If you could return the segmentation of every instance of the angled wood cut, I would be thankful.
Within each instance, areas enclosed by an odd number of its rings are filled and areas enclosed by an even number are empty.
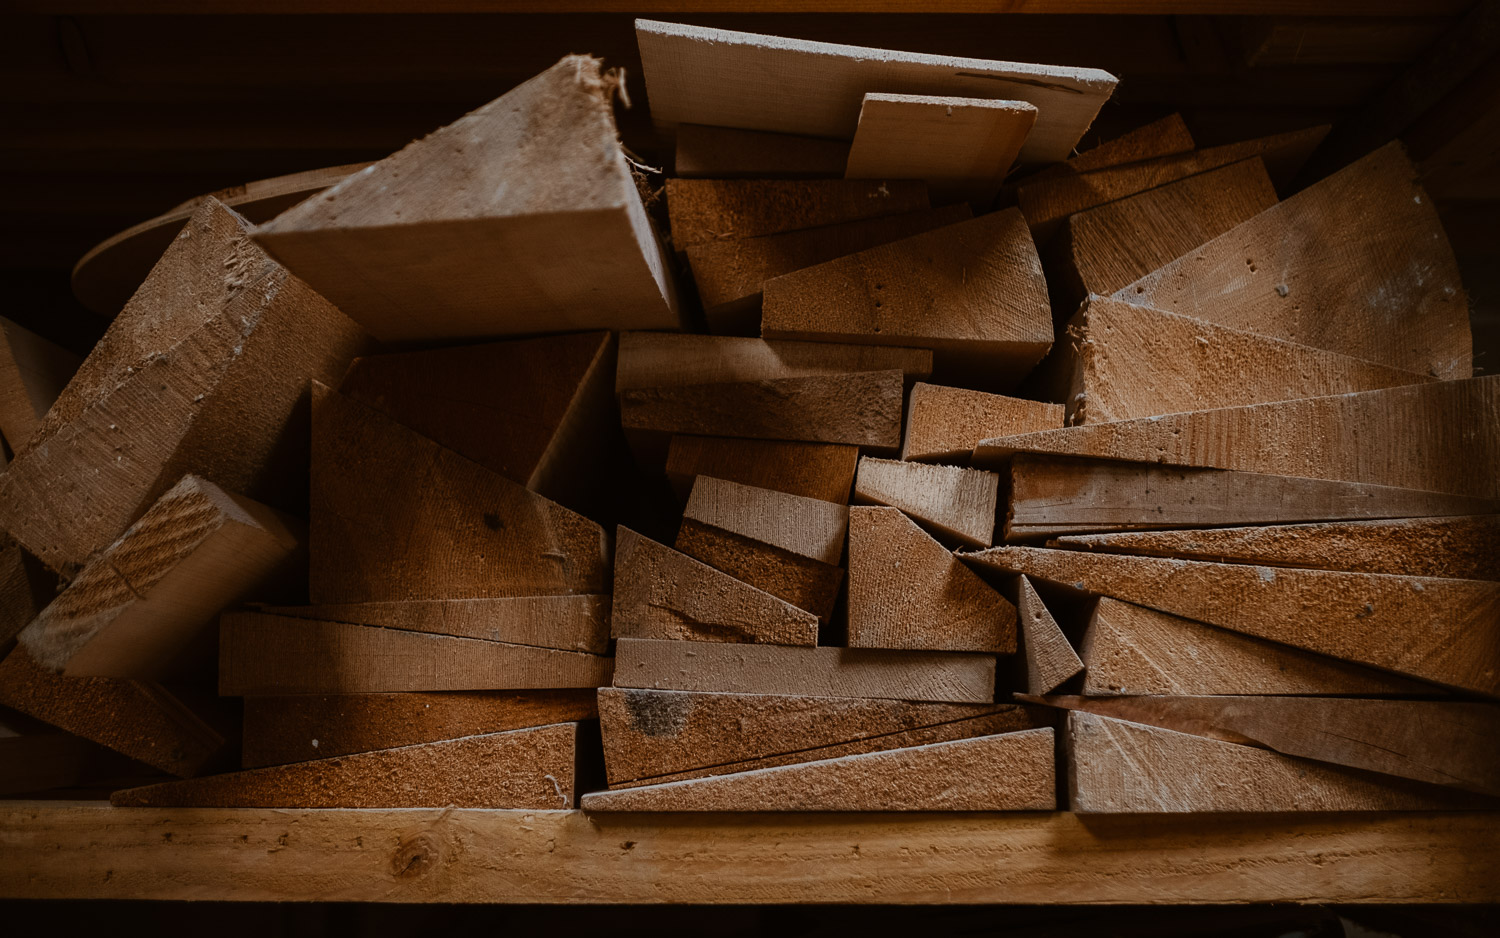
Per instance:
[[[907,409],[905,433],[901,458],[907,460],[953,463],[967,463],[976,445],[984,439],[1064,426],[1065,414],[1063,404],[1032,401],[962,388],[943,386],[918,382],[912,389]]]
[[[934,360],[930,350],[914,348],[891,348],[811,342],[770,341],[747,337],[652,333],[623,333],[620,338],[615,392],[655,388],[720,384],[838,375],[861,372],[900,370],[907,380],[922,380],[931,375]]]
[[[746,485],[701,474],[694,485],[684,513],[684,518],[757,540],[804,557],[835,565],[839,563],[848,522],[848,509],[844,506],[809,498]]]
[[[1030,694],[1048,694],[1064,683],[1084,671],[1084,663],[1060,628],[1028,577],[1023,575],[1016,578],[1018,623],[1020,634],[1020,650],[1024,658],[1027,689]]]
[[[1180,113],[1174,113],[1113,138],[1109,139],[1051,166],[1045,167],[1025,178],[1027,182],[1067,175],[1074,175],[1128,163],[1133,163],[1191,151],[1195,148],[1195,143]]]
[[[673,172],[680,178],[773,178],[842,177],[850,147],[847,142],[792,134],[782,134],[688,123],[677,126]]]
[[[666,474],[681,498],[686,501],[697,477],[702,475],[839,504],[847,504],[859,456],[856,446],[682,435],[674,435],[670,441],[665,470]]]
[[[667,179],[665,189],[673,247],[680,253],[695,245],[758,237],[928,209],[929,201],[926,184],[918,180]]]
[[[81,364],[80,357],[6,318],[0,317],[0,431],[12,452],[20,451],[38,427],[46,413]]]
[[[968,547],[988,547],[993,541],[1000,476],[996,473],[958,467],[864,457],[860,461],[853,497],[857,502],[897,508],[942,539]]]

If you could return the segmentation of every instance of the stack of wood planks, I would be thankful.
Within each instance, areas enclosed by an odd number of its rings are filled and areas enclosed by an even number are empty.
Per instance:
[[[100,343],[81,364],[1,321],[0,428],[14,456],[0,481],[0,754],[0,791],[94,785],[122,806],[576,808],[600,812],[1054,810],[1102,813],[1455,809],[1500,806],[1500,569],[1500,378],[1475,377],[1465,295],[1441,226],[1402,148],[1394,143],[1297,192],[1292,183],[1326,127],[1200,150],[1176,115],[1079,154],[1074,149],[1115,84],[1104,72],[870,50],[639,20],[650,114],[676,144],[668,174],[626,153],[613,125],[625,78],[575,55],[482,108],[255,225],[215,198],[202,199]]]

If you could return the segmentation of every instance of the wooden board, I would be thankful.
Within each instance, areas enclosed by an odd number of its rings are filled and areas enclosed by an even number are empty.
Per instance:
[[[1268,403],[1052,430],[984,441],[974,450],[974,465],[992,468],[1017,453],[1046,453],[1211,468],[1401,487],[1485,499],[1500,498],[1500,375],[1473,379],[1437,382],[1312,399]]]
[[[859,456],[856,446],[680,435],[674,435],[670,441],[665,471],[680,497],[686,501],[696,477],[702,475],[840,504],[847,504]]]
[[[695,245],[757,237],[929,209],[927,185],[917,180],[879,180],[667,179],[665,191],[673,249],[681,253]]]
[[[976,445],[984,439],[1064,426],[1064,405],[1026,400],[962,388],[918,383],[911,389],[901,459],[950,463],[966,463]]]
[[[683,518],[756,540],[804,557],[835,566],[840,562],[848,521],[848,509],[842,505],[742,484],[701,474],[694,485]]]
[[[1500,511],[1500,501],[1385,486],[1213,469],[1190,469],[1023,454],[1012,458],[1009,483],[1010,507],[1006,522],[1006,540],[1066,535],[1078,532],[1204,527],[1211,525],[1287,524],[1300,522],[1466,515]]]
[[[930,350],[914,348],[891,348],[811,342],[770,341],[748,337],[626,332],[620,336],[615,389],[617,393],[650,388],[707,385],[846,374],[860,372],[899,370],[909,380],[922,380],[931,375],[934,360]]]
[[[219,692],[221,696],[281,696],[299,694],[339,694],[587,687],[608,685],[612,660],[602,656],[474,639],[249,612],[224,613],[220,627]]]
[[[244,698],[241,762],[245,769],[291,763],[525,728],[597,718],[598,713],[592,688],[527,691],[425,692],[382,694],[274,696]]]
[[[1297,758],[1249,746],[1225,742],[1075,711],[1069,714],[1066,739],[1069,803],[1080,814],[1243,812],[1452,810],[1487,806],[1490,799]]]
[[[608,537],[601,526],[415,433],[376,410],[321,386],[314,386],[310,537],[310,596],[315,604],[607,592],[609,580]]]
[[[0,317],[0,431],[12,452],[18,452],[36,431],[47,411],[81,364],[80,357],[4,317]]]
[[[617,811],[971,811],[1050,810],[1056,807],[1053,729],[1039,728],[1014,732],[663,784],[586,794],[580,802],[585,811]]]
[[[762,334],[767,337],[932,348],[935,372],[951,381],[1003,389],[1018,382],[1046,353],[1053,339],[1050,311],[1039,259],[1019,212],[1007,210],[920,234],[768,280],[763,286]]]
[[[1467,301],[1454,257],[1436,211],[1399,141],[1386,146],[1120,290],[1118,298],[1442,378],[1466,378],[1472,374],[1472,346]]]
[[[781,134],[688,123],[678,126],[675,137],[674,175],[681,178],[765,178],[842,177],[850,147],[847,142],[799,135]]]
[[[112,542],[184,474],[193,473],[221,487],[278,508],[294,509],[305,500],[308,380],[337,381],[351,359],[365,349],[367,338],[349,319],[260,251],[248,238],[249,225],[219,201],[205,201],[86,360],[0,481],[0,525],[50,567],[74,572],[92,554]]]
[[[1019,547],[999,547],[960,556],[976,565],[1060,583],[1263,638],[1433,682],[1500,697],[1500,584],[1482,581],[1286,569]]]
[[[855,697],[957,703],[993,703],[995,657],[988,655],[933,652],[925,653],[827,647],[802,647],[620,639],[616,646],[616,667],[613,686],[645,689],[800,696]]]
[[[956,559],[953,554],[894,507],[851,507],[850,513],[848,621],[848,645],[853,648],[870,648],[1009,653],[1016,651],[1017,608]]]
[[[1180,113],[1173,113],[1116,137],[1104,140],[1097,145],[1069,157],[1063,162],[1044,167],[1023,179],[1029,182],[1066,175],[1074,175],[1114,166],[1193,151],[1195,143]]]
[[[1084,671],[1084,664],[1027,576],[1015,577],[1020,647],[1025,666],[1027,692],[1034,695],[1051,693],[1061,685]]]
[[[616,80],[601,73],[601,61],[588,56],[571,56],[498,98],[257,227],[257,241],[382,341],[432,340],[594,329],[678,328],[680,324],[669,267],[618,143],[612,108]]]
[[[1010,63],[890,51],[637,19],[637,36],[653,119],[660,123],[714,123],[734,127],[848,139],[854,137],[863,95],[873,92],[1016,99],[1034,104],[1041,114],[1020,155],[1024,163],[1046,163],[1066,159],[1111,93],[1118,79],[1101,70]]]
[[[1086,694],[1223,695],[1430,695],[1438,690],[1431,685],[1121,601],[1100,597],[1078,648],[1086,670],[1082,691]]]
[[[1003,180],[1012,167],[1038,117],[1037,107],[1024,101],[882,93],[866,93],[864,97],[844,176],[851,179],[921,179],[927,182],[931,199],[939,203],[959,201],[977,203],[987,208],[999,192]]]
[[[500,808],[562,809],[573,806],[578,723],[563,724],[480,735],[166,783],[118,791],[111,796],[111,805],[127,807],[383,807],[404,808],[438,806]]]
[[[993,542],[999,481],[999,474],[980,470],[864,457],[860,461],[854,489],[854,501],[896,508],[943,540],[967,547],[987,547]]]
[[[703,643],[754,643],[813,646],[818,640],[818,616],[691,557],[621,526],[617,529],[612,634],[617,638],[681,640]]]

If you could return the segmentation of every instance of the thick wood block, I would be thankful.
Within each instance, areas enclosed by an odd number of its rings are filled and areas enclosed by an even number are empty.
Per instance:
[[[1027,183],[1059,176],[1074,175],[1114,166],[1193,151],[1195,143],[1180,113],[1173,114],[1141,126],[1120,136],[1109,139],[1069,157],[1063,162],[1044,167],[1024,179]]]
[[[578,723],[563,724],[480,735],[166,783],[118,791],[111,796],[112,805],[130,807],[430,807],[443,806],[499,808],[562,809],[573,806]]]
[[[909,237],[765,281],[761,333],[770,338],[912,346],[933,349],[935,372],[948,378],[1002,388],[1016,384],[1045,354],[1053,341],[1051,314],[1040,261],[1020,213],[1007,210]]]
[[[1020,633],[1020,650],[1024,660],[1027,689],[1030,694],[1048,694],[1064,683],[1084,671],[1084,664],[1028,578],[1024,575],[1016,578],[1018,624]]]
[[[987,98],[1000,96],[1024,100],[1038,107],[1039,119],[1020,155],[1024,163],[1047,163],[1066,159],[1113,90],[1118,79],[1101,70],[1024,64],[890,51],[637,19],[637,35],[653,118],[660,123],[715,123],[733,127],[847,139],[855,135],[863,95],[871,90]],[[776,76],[776,83],[768,85],[767,76]]]
[[[185,474],[196,474],[218,486],[279,508],[301,511],[307,470],[306,427],[309,380],[337,382],[351,359],[366,348],[367,338],[353,322],[254,246],[245,220],[210,198],[195,213],[87,359],[0,480],[0,526],[52,568],[72,573],[96,551],[108,545]]]
[[[701,474],[694,485],[683,518],[756,540],[804,557],[835,566],[840,562],[848,521],[848,508],[839,504],[747,485]]]
[[[855,507],[850,510],[848,642],[850,647],[1010,653],[1016,650],[1016,608],[895,507]]]
[[[1101,596],[1078,649],[1085,668],[1084,694],[1278,695],[1428,695],[1437,691],[1432,685],[1120,601]]]
[[[597,718],[594,689],[564,689],[525,691],[424,692],[413,693],[255,697],[245,698],[241,763],[246,768],[293,763],[525,728]]]
[[[613,788],[729,773],[1037,727],[1047,715],[1045,710],[1013,704],[974,705],[913,703],[892,700],[707,693],[600,688],[598,698],[607,777]]]
[[[617,530],[615,584],[611,629],[616,638],[665,639],[725,643],[756,643],[815,646],[818,632],[818,616],[678,551],[644,537],[622,526]]]
[[[587,794],[580,803],[586,811],[961,811],[1050,810],[1056,808],[1053,729],[1039,728],[1014,732],[677,782]]]
[[[707,476],[839,504],[847,504],[859,456],[856,446],[682,435],[674,435],[670,441],[665,472],[682,499],[687,500],[698,476]]]
[[[1500,498],[1500,375],[1472,379],[1436,382],[1310,399],[1268,403],[1065,428],[983,441],[973,452],[976,466],[992,467],[1018,453],[1040,453],[1242,471],[1399,487],[1485,499]]]
[[[1074,533],[1203,527],[1210,525],[1287,524],[1299,522],[1466,515],[1500,511],[1500,501],[1386,486],[1214,469],[1184,469],[1137,463],[1120,463],[1023,454],[1010,460],[1010,507],[1006,525],[1007,540],[1066,535]]]
[[[719,241],[731,241],[929,209],[926,183],[914,180],[667,179],[665,190],[673,248],[680,253],[695,245]]]
[[[276,615],[371,626],[599,654],[606,653],[610,637],[610,595],[599,594],[447,600],[329,604],[310,606],[266,606],[259,611]]]
[[[1472,373],[1472,346],[1467,303],[1454,257],[1437,214],[1400,142],[1388,145],[1118,291],[1118,298],[1441,378],[1468,378]]]
[[[975,564],[1063,584],[1274,641],[1465,690],[1500,697],[1500,584],[1482,581],[1289,569],[1018,547],[1001,547],[959,556]]]
[[[0,431],[12,452],[19,452],[37,429],[46,413],[81,364],[80,357],[4,317],[0,317]]]
[[[256,240],[383,341],[431,340],[595,329],[678,328],[680,324],[669,266],[620,148],[611,109],[618,78],[601,73],[601,61],[588,56],[571,56],[493,101],[279,215],[255,231]]]
[[[196,476],[187,476],[159,499],[120,539],[99,553],[18,637],[39,665],[74,676],[157,679],[169,676],[183,664],[179,658],[221,610],[246,598],[277,573],[288,574],[288,562],[300,552],[304,538],[301,525],[253,501],[231,494]]]
[[[837,565],[806,557],[768,543],[685,518],[679,528],[675,543],[678,551],[735,579],[761,590],[817,617],[820,622],[826,622],[832,614],[844,577],[844,570]]]
[[[317,385],[314,389],[312,488],[310,536],[310,595],[315,604],[607,592],[610,574],[607,534],[598,524],[534,493],[522,486],[425,438],[367,405]]]
[[[609,685],[612,661],[607,657],[531,646],[253,612],[227,612],[220,620],[219,693],[223,696],[277,696],[299,694],[338,694],[594,687]]]
[[[1076,711],[1069,714],[1066,740],[1069,801],[1074,812],[1092,814],[1149,813],[1450,810],[1488,806],[1489,799],[1302,759],[1249,746],[1215,740]]]
[[[993,541],[1000,476],[995,473],[959,467],[863,457],[860,461],[853,497],[857,502],[896,508],[941,538],[968,547],[988,547]]]
[[[640,389],[737,383],[893,370],[899,370],[908,381],[922,380],[931,375],[934,360],[930,349],[892,348],[812,342],[786,342],[747,337],[652,333],[625,333],[620,336],[616,389],[617,394]]]
[[[875,698],[956,703],[993,703],[995,660],[991,655],[934,652],[926,653],[828,647],[802,647],[699,642],[662,641],[621,638],[616,644],[616,667],[613,686],[663,690],[801,696]]]
[[[927,182],[931,199],[940,202],[964,201],[990,206],[1038,118],[1038,108],[1024,101],[866,92],[844,175],[851,179],[921,179]]]
[[[767,178],[842,177],[850,147],[848,142],[793,134],[783,134],[689,123],[676,127],[674,174],[682,178]]]
[[[1065,420],[1064,405],[1032,401],[962,388],[917,383],[911,391],[906,418],[905,436],[901,458],[907,460],[967,463],[976,445],[984,439],[1061,427]]]

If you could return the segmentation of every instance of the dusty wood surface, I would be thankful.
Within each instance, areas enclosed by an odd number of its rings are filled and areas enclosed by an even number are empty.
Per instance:
[[[620,392],[650,388],[746,382],[900,369],[908,380],[923,380],[932,373],[932,352],[915,348],[886,348],[828,343],[771,341],[750,337],[628,332],[620,337],[615,391]]]
[[[814,137],[684,123],[676,128],[673,172],[680,178],[759,178],[842,177],[850,147],[847,142]]]
[[[950,387],[919,382],[911,389],[901,459],[963,464],[968,461],[976,445],[984,439],[1061,427],[1065,421],[1064,405],[1026,400],[962,388]]]
[[[1048,694],[1084,670],[1084,664],[1027,577],[1023,575],[1016,578],[1018,624],[1020,635],[1020,651],[1024,658],[1027,689],[1030,694]]]
[[[25,445],[40,424],[47,411],[81,364],[79,356],[0,316],[0,431],[12,452],[17,452]]]
[[[807,443],[682,435],[674,435],[670,441],[665,471],[681,498],[686,500],[697,477],[702,475],[840,504],[847,504],[858,461],[858,448],[850,445]]]
[[[309,606],[266,606],[259,610],[270,614],[486,640],[600,654],[606,652],[610,636],[610,596],[602,594],[535,596],[453,600],[328,604]]]
[[[844,570],[839,566],[803,556],[765,542],[685,518],[679,528],[675,543],[676,549],[698,561],[812,614],[825,624],[831,618],[844,578]],[[842,552],[842,537],[838,548]]]
[[[866,457],[861,459],[854,486],[854,501],[896,508],[943,539],[968,547],[987,547],[993,542],[999,482],[999,474],[981,470]]]
[[[697,244],[756,237],[926,209],[930,207],[926,185],[918,180],[881,180],[667,179],[665,190],[673,248],[680,253]]]
[[[746,485],[701,474],[693,488],[684,513],[685,518],[753,539],[826,564],[837,565],[841,557],[848,520],[848,508],[833,503]]]

